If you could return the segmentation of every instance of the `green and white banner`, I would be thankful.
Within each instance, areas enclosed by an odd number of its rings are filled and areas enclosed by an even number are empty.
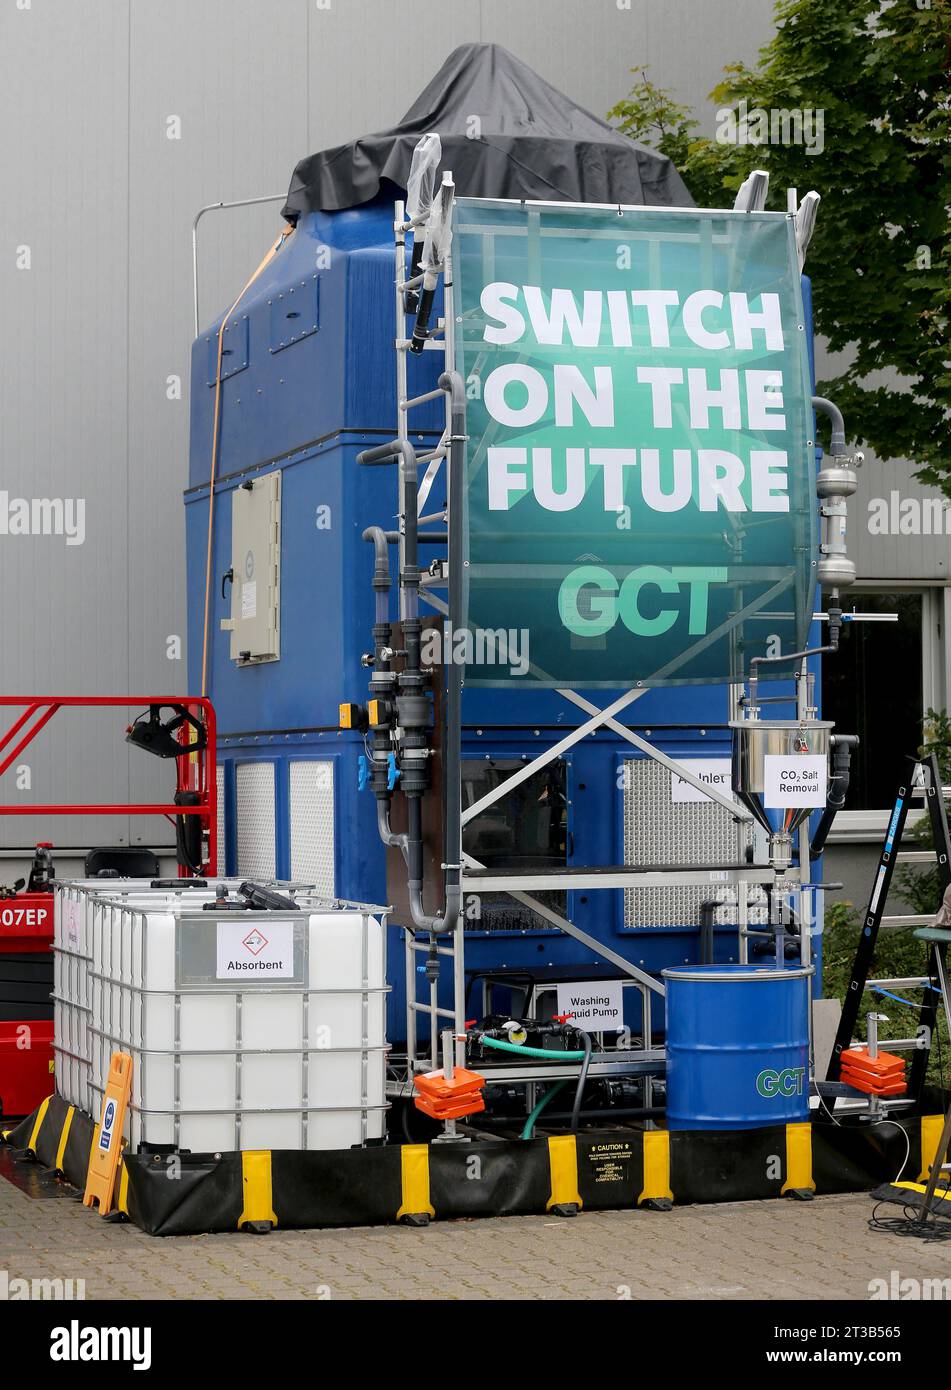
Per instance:
[[[588,687],[739,680],[753,655],[794,650],[804,644],[812,611],[818,538],[807,340],[793,222],[783,214],[604,208],[459,199],[455,209],[454,262],[457,363],[467,390],[467,683]],[[523,657],[514,667],[504,656],[505,640]]]

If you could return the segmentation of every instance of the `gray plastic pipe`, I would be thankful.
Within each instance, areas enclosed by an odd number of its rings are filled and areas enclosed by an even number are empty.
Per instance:
[[[441,915],[426,914],[423,900],[421,809],[418,796],[408,798],[408,830],[406,836],[396,835],[390,828],[388,806],[378,805],[378,824],[383,842],[399,846],[408,865],[407,889],[411,915],[416,929],[444,935],[456,929],[461,909],[461,810],[459,801],[461,774],[461,672],[457,663],[447,664],[446,745],[444,749],[445,805],[444,834],[448,861],[444,871],[445,908]],[[371,466],[402,460],[402,508],[404,520],[404,563],[399,578],[408,620],[418,620],[418,473],[415,448],[407,440],[394,440],[358,454],[357,464]],[[454,371],[440,376],[439,387],[451,393],[451,432],[448,462],[451,496],[459,501],[462,483],[462,450],[465,428],[465,394],[461,378]],[[462,589],[461,518],[453,507],[450,512],[450,565],[449,588],[450,612],[458,612]],[[408,665],[419,665],[418,633],[415,639],[406,641]]]
[[[841,411],[833,402],[823,397],[813,396],[811,402],[814,411],[825,415],[830,420],[831,430],[830,453],[833,457],[846,454],[846,443],[844,421]]]

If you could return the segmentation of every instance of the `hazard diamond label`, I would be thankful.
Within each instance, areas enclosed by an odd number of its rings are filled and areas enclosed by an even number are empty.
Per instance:
[[[268,916],[266,933],[258,924],[250,927],[247,921],[223,920],[215,924],[217,937],[217,965],[216,978],[221,981],[238,979],[245,981],[274,979],[299,979],[302,983],[304,963],[303,952],[295,952],[295,924],[288,921],[275,920]]]
[[[243,939],[242,944],[252,955],[257,956],[268,944],[268,939],[256,927]]]

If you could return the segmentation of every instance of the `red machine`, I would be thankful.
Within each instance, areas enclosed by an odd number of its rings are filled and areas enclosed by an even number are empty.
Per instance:
[[[23,879],[11,889],[0,889],[0,1113],[4,1118],[28,1114],[51,1091],[53,1068],[52,973],[53,900],[51,887],[44,886],[51,876],[50,844],[37,844],[29,890],[22,893]]]
[[[179,877],[217,874],[216,726],[213,707],[208,699],[169,697],[0,697],[0,705],[24,710],[0,739],[0,777],[63,706],[145,708],[124,730],[127,742],[175,763],[176,787],[173,803],[59,804],[0,803],[0,815],[164,815],[175,827]],[[28,882],[21,879],[10,888],[0,887],[0,1114],[4,1122],[30,1114],[53,1089],[53,1009],[52,1002],[53,884],[55,876],[49,842],[39,842]],[[110,852],[121,857],[129,850],[95,850],[87,858],[87,871],[137,872],[109,865]],[[89,864],[96,855],[96,870]]]

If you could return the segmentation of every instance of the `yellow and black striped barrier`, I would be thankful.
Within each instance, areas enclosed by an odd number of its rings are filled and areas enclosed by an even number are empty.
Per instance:
[[[905,1174],[910,1180],[927,1174],[942,1122],[935,1095],[932,1113],[858,1127],[815,1121],[744,1131],[673,1131],[632,1128],[536,1139],[454,1144],[403,1144],[342,1151],[250,1151],[216,1154],[126,1153],[120,1173],[118,1207],[144,1231],[164,1235],[281,1228],[312,1228],[397,1222],[419,1225],[435,1220],[549,1212],[567,1216],[596,1210],[666,1208],[672,1204],[705,1203],[869,1190],[896,1177],[910,1145]],[[23,1156],[59,1173],[82,1189],[96,1128],[92,1119],[54,1095],[3,1139]]]

